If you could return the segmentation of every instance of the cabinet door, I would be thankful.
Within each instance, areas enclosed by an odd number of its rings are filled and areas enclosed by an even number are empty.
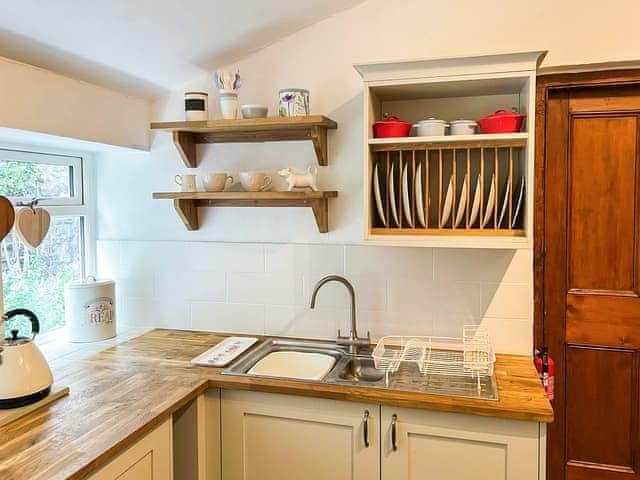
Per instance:
[[[252,392],[244,392],[223,390],[221,406],[222,414],[222,477],[226,480],[374,480],[379,478],[379,409],[377,405]],[[364,443],[366,429],[368,446]],[[365,422],[365,412],[369,412]]]
[[[540,432],[538,423],[446,413],[389,407],[381,407],[381,422],[382,480],[421,480],[427,478],[442,480],[538,480],[538,444]]]
[[[173,480],[172,459],[172,429],[171,420],[169,419],[119,455],[113,460],[97,472],[89,477],[88,480]]]

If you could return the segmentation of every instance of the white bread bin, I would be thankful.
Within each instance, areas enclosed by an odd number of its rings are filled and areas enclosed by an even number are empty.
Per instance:
[[[116,336],[115,281],[108,279],[95,279],[95,277],[88,277],[84,280],[71,282],[65,286],[65,317],[70,342],[90,342],[104,340]]]

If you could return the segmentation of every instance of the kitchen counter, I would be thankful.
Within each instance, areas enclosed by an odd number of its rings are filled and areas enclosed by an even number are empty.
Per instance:
[[[70,395],[19,420],[0,429],[0,479],[5,480],[44,480],[79,479],[94,471],[208,388],[247,390],[367,402],[372,403],[547,423],[553,422],[553,412],[540,384],[530,359],[523,356],[497,355],[495,367],[500,399],[496,402],[358,387],[295,381],[221,375],[221,369],[191,366],[188,361],[220,341],[226,336],[210,333],[156,329],[141,336],[107,349],[87,359],[54,367],[56,383],[71,387]]]

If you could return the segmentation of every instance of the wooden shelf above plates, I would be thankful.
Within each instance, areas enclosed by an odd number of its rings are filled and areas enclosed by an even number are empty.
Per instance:
[[[308,140],[312,142],[317,158],[318,164],[324,166],[328,165],[327,140],[327,130],[337,128],[337,123],[323,115],[280,118],[275,117],[251,119],[166,122],[157,122],[151,123],[151,130],[167,131],[172,133],[174,143],[181,157],[188,168],[195,168],[198,164],[195,145],[211,143],[273,142],[286,141],[301,141]]]
[[[274,191],[262,192],[246,192],[159,192],[153,193],[153,199],[173,199],[174,207],[187,229],[191,231],[199,229],[200,225],[198,216],[197,207],[308,207],[312,209],[320,233],[328,233],[328,199],[337,197],[338,191],[292,191],[278,192]]]
[[[518,132],[520,133],[494,134],[454,135],[423,137],[410,137],[376,138],[369,139],[368,143],[372,152],[381,151],[414,150],[437,149],[443,150],[452,149],[491,148],[516,147],[524,147],[528,139],[528,133]]]

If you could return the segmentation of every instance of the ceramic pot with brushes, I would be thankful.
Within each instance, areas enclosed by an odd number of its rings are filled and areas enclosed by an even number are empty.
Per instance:
[[[238,71],[234,72],[227,70],[218,70],[214,75],[214,83],[219,92],[220,100],[220,106],[223,119],[236,119],[238,115],[238,90],[241,86],[242,82]]]

